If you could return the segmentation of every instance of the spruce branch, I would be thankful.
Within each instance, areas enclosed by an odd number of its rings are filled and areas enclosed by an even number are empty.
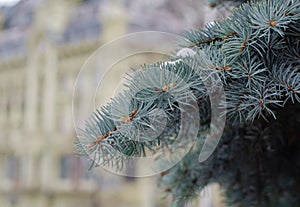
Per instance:
[[[128,76],[124,91],[112,99],[110,103],[95,112],[78,135],[78,140],[75,144],[80,154],[89,156],[95,166],[113,165],[122,170],[127,159],[134,157],[153,155],[161,150],[169,154],[176,151],[172,146],[176,141],[183,117],[189,115],[189,109],[197,108],[195,115],[200,117],[200,124],[197,129],[196,144],[183,160],[171,169],[161,174],[160,185],[166,194],[173,196],[175,204],[179,206],[196,196],[198,192],[210,183],[219,182],[226,191],[228,206],[297,206],[300,202],[299,176],[300,168],[299,156],[300,142],[299,136],[300,110],[300,4],[300,0],[262,0],[247,2],[234,9],[232,15],[222,21],[209,24],[204,29],[185,32],[187,41],[184,49],[189,50],[188,55],[174,56],[168,61],[144,66]],[[211,94],[217,93],[220,88],[214,78],[215,74],[220,79],[225,91],[226,98],[219,107],[227,109],[222,115],[228,117],[220,143],[213,154],[205,162],[199,163],[198,158],[205,141],[205,135],[216,126],[211,126],[212,112]],[[190,141],[190,136],[187,132],[183,144],[175,146],[184,149]],[[187,125],[195,125],[191,120]],[[184,111],[181,106],[185,106]]]

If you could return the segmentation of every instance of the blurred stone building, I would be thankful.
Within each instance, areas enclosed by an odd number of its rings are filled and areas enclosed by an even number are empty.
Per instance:
[[[202,26],[204,22],[210,21],[211,16],[204,15],[207,8],[198,0],[177,1],[171,0],[134,1],[124,0],[120,1],[98,0],[22,0],[14,6],[0,8],[0,156],[0,206],[7,207],[74,207],[78,206],[91,207],[107,206],[114,207],[145,207],[164,206],[158,203],[154,190],[155,182],[153,178],[149,178],[137,181],[111,175],[103,171],[97,173],[98,177],[92,172],[87,171],[88,166],[82,159],[74,155],[73,143],[75,135],[72,119],[72,97],[74,83],[81,67],[90,55],[99,47],[108,41],[120,35],[132,32],[147,30],[156,30],[180,33],[185,29],[193,28]],[[82,84],[82,93],[86,93],[98,83],[91,81]],[[73,106],[85,110],[86,104],[84,99],[78,99]]]

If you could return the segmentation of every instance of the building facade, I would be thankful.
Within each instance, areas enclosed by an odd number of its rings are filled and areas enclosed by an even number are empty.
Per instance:
[[[89,92],[98,85],[91,72],[89,79],[82,83],[79,98],[72,103],[73,89],[78,73],[85,62],[95,50],[108,41],[120,35],[136,31],[150,30],[181,31],[187,28],[185,22],[189,26],[202,25],[201,18],[208,20],[207,16],[193,17],[202,12],[189,9],[190,14],[177,12],[183,6],[179,0],[170,12],[170,1],[153,1],[152,10],[146,10],[151,6],[142,1],[136,1],[135,5],[131,1],[79,0],[62,1],[58,0],[22,0],[13,7],[1,8],[0,13],[1,26],[0,39],[0,189],[0,206],[7,207],[70,207],[78,206],[93,207],[107,206],[114,207],[131,207],[135,206],[144,207],[162,206],[155,191],[155,178],[146,178],[142,180],[131,180],[110,174],[100,169],[93,171],[87,171],[89,164],[74,154],[73,142],[76,136],[74,129],[72,117],[72,105],[85,116],[88,104],[83,97],[92,96]],[[187,1],[192,5],[196,5],[195,1]],[[119,80],[112,78],[111,84]],[[166,9],[159,13],[156,9]],[[174,19],[173,23],[165,20]]]

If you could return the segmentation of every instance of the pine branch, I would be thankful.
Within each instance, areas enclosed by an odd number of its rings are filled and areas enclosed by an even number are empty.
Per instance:
[[[221,21],[208,24],[205,29],[186,32],[187,43],[183,48],[192,51],[184,57],[175,55],[170,61],[145,66],[131,74],[125,84],[126,90],[118,95],[109,103],[94,113],[81,131],[75,144],[79,152],[90,157],[94,166],[116,166],[121,170],[129,157],[152,155],[159,151],[168,152],[176,151],[172,146],[180,129],[182,114],[189,114],[179,106],[192,106],[192,102],[197,104],[201,125],[194,148],[177,166],[162,174],[161,185],[166,194],[173,196],[176,203],[180,205],[196,196],[197,192],[212,182],[219,182],[226,189],[227,201],[230,206],[295,206],[300,203],[299,192],[299,158],[300,140],[296,137],[299,133],[300,73],[300,0],[260,0],[242,4],[234,10],[231,16]],[[210,125],[212,109],[210,98],[220,88],[214,79],[209,79],[216,74],[223,84],[227,100],[222,102],[220,107],[226,107],[227,122],[221,141],[213,155],[205,162],[198,164],[198,157],[205,140],[205,134],[214,127]],[[191,139],[187,134],[185,144]],[[290,150],[294,155],[288,156]],[[280,165],[287,165],[286,169]],[[118,153],[125,156],[117,156]]]

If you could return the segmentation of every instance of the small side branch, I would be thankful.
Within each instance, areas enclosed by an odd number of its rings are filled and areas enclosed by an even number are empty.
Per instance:
[[[218,41],[222,41],[230,37],[231,36],[238,34],[236,32],[232,32],[222,37],[213,37],[209,39],[198,42],[193,44],[189,46],[188,47],[188,48],[192,48],[196,46],[198,46],[202,44],[207,44]]]

